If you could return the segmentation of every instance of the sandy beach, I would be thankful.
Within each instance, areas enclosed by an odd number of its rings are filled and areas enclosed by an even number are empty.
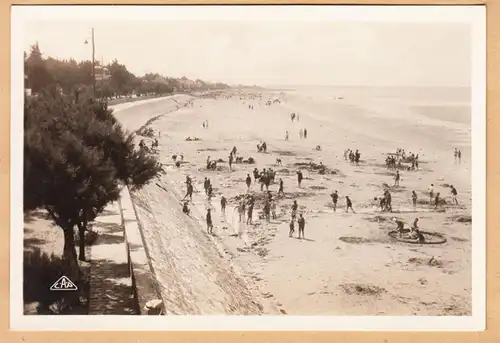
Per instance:
[[[170,314],[279,314],[302,315],[471,315],[471,220],[459,220],[471,215],[471,166],[470,107],[467,90],[330,88],[297,87],[290,90],[231,90],[215,98],[182,96],[176,100],[156,100],[148,108],[139,106],[120,109],[117,115],[128,130],[135,130],[149,120],[159,142],[158,155],[167,173],[133,195],[145,242],[160,285],[164,302]],[[277,203],[277,219],[268,222],[261,216],[264,193],[252,177],[251,193],[256,198],[253,225],[240,224],[235,207],[239,198],[246,193],[245,177],[255,169],[271,168],[277,172],[276,180],[283,179],[285,196],[277,196],[278,182],[269,187]],[[394,241],[387,233],[396,229],[393,217],[401,219],[409,226],[417,216],[422,230],[441,234],[447,239],[444,244],[411,244]],[[394,187],[394,171],[387,170],[385,163],[386,154],[395,152],[398,147],[419,154],[420,170],[401,171],[400,187]],[[305,239],[289,238],[289,225],[292,200],[296,200],[306,222]],[[181,212],[187,174],[194,180],[194,192],[190,217]],[[393,213],[381,212],[374,198],[382,195],[385,185],[392,194]],[[431,183],[446,201],[439,211],[433,210],[426,192]],[[254,157],[256,164],[234,164],[230,170],[227,161],[232,147],[237,146],[237,156]],[[357,165],[344,160],[345,149],[360,150],[361,162]],[[214,235],[206,234],[205,215],[207,207],[213,208]],[[211,178],[215,196],[209,201],[203,189],[204,177]],[[458,191],[460,206],[452,205],[449,185],[454,185]],[[307,165],[311,162],[324,164],[329,172],[321,174]],[[333,211],[330,195],[336,189],[340,195],[337,211]],[[215,170],[205,169],[208,156],[213,160],[222,159]],[[352,199],[355,213],[345,213],[345,195]],[[301,167],[305,179],[299,189],[295,172]],[[220,202],[221,194],[228,199],[226,214],[221,213]],[[258,153],[256,146],[261,140],[267,143],[267,153]],[[417,208],[413,209],[411,195],[413,188],[419,197]],[[183,163],[176,168],[172,155],[184,155]],[[460,163],[454,159],[453,148],[463,151]],[[299,138],[299,129],[308,130],[307,140]],[[291,121],[291,112],[299,114],[299,120]],[[140,137],[149,145],[152,138]],[[204,119],[209,122],[208,129],[202,126]],[[281,103],[265,104],[279,98]],[[281,158],[282,166],[276,165],[276,158]],[[289,140],[285,142],[285,131],[289,132]],[[178,106],[189,101],[192,105]]]

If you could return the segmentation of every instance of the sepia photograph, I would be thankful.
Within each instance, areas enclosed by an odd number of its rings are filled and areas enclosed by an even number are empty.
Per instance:
[[[13,6],[12,17],[11,326],[25,330],[220,330],[224,329],[297,330],[485,330],[485,119],[485,10],[479,6]]]

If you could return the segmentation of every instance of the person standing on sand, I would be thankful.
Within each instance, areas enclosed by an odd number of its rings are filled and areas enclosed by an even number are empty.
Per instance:
[[[289,224],[289,237],[293,237],[293,235],[295,231],[294,226],[294,222],[293,218],[292,218]]]
[[[301,128],[299,131],[299,136],[301,140],[303,137],[303,131]]]
[[[348,213],[348,210],[351,209],[354,214],[355,212],[352,206],[352,202],[348,196],[346,196],[346,213]]]
[[[251,183],[251,181],[252,183],[251,178],[249,174],[247,174],[246,181],[247,188],[247,192],[251,191],[250,190]]]
[[[270,202],[267,200],[266,199],[264,206],[263,211],[265,215],[266,221],[269,222],[270,222]]]
[[[252,224],[252,218],[253,214],[254,202],[252,201],[251,200],[248,206],[247,220],[247,224]]]
[[[227,201],[227,200],[222,194],[221,199],[221,212],[224,216],[225,214],[226,207]]]
[[[454,186],[453,185],[449,186],[451,187],[451,191],[452,197],[453,202],[458,206],[459,204],[457,198],[458,193]]]
[[[237,150],[236,146],[234,146],[231,152],[231,153],[234,157],[235,158],[236,158]]]
[[[206,216],[207,232],[208,234],[212,234],[213,232],[213,225],[211,213],[211,209],[209,208],[208,207]]]
[[[307,139],[307,130],[305,127],[304,132],[304,139]]]
[[[395,177],[395,182],[394,186],[397,187],[399,187],[400,175],[399,170],[397,170]]]
[[[461,160],[462,154],[460,149],[458,152],[458,158],[460,164],[461,162]]]
[[[432,200],[434,195],[434,186],[435,185],[431,184],[428,189],[429,199],[429,203],[432,204]]]
[[[304,240],[305,238],[304,232],[305,226],[305,219],[303,218],[303,214],[300,214],[300,216],[298,220],[299,233],[298,238],[301,239],[301,235]]]
[[[232,171],[233,156],[231,153],[229,156],[229,167]]]
[[[454,156],[455,162],[457,160],[458,156],[458,150],[456,147],[454,150]]]
[[[295,199],[292,205],[292,211],[291,216],[293,221],[295,221],[297,213],[298,208],[298,204],[296,200]]]
[[[303,179],[303,175],[301,171],[299,171],[301,170],[297,171],[297,175],[298,187],[301,188],[301,183]]]
[[[417,202],[417,198],[418,198],[416,193],[415,190],[412,190],[412,200],[414,209],[416,208]]]
[[[241,199],[238,206],[239,220],[241,222],[245,220],[245,213],[246,209],[245,207],[245,203],[244,199]]]
[[[207,192],[208,198],[209,202],[210,201],[213,195],[213,189],[212,184],[209,184],[208,189],[208,194]]]
[[[287,130],[285,133],[285,141],[288,141],[289,139],[289,134]]]
[[[280,178],[279,186],[278,195],[284,195],[284,183],[282,179]]]
[[[204,182],[204,188],[206,195],[208,195],[208,191],[209,181],[207,177],[205,177]]]
[[[331,195],[330,195],[332,199],[333,207],[334,212],[336,212],[337,203],[338,199],[338,193],[336,189]]]
[[[277,208],[275,200],[271,200],[271,207],[272,219],[275,220],[277,219],[276,210],[276,206]]]

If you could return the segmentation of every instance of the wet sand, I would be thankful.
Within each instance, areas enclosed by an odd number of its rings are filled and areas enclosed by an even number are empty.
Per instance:
[[[471,216],[470,143],[470,119],[464,114],[469,111],[467,102],[439,101],[439,97],[408,99],[362,93],[314,92],[310,91],[262,92],[262,100],[240,99],[241,94],[228,99],[195,99],[192,107],[183,107],[160,117],[148,126],[161,133],[158,154],[167,174],[133,195],[153,264],[163,288],[162,293],[177,314],[242,314],[423,315],[471,315],[471,223],[455,221],[456,216]],[[245,177],[256,167],[260,169],[272,167],[285,182],[285,197],[276,198],[277,183],[269,187],[278,203],[278,218],[268,223],[258,216],[262,209],[260,186],[252,183],[251,191],[257,199],[253,225],[239,225],[234,209],[237,197],[246,193]],[[384,163],[386,153],[395,151],[398,147],[420,154],[420,171],[402,171],[401,187],[391,189],[394,213],[380,213],[372,198],[382,195],[384,183],[393,185],[393,172],[386,169]],[[410,224],[418,215],[421,229],[443,234],[448,241],[441,245],[422,245],[395,242],[387,234],[396,227],[390,220],[394,215]],[[450,204],[450,183],[458,189],[461,206],[444,205],[444,212],[435,212],[425,201],[427,188],[432,182]],[[306,221],[306,241],[287,237],[292,200],[297,200]],[[232,171],[225,162],[214,172],[205,169],[206,158],[226,160],[233,146],[237,147],[239,156],[255,158],[256,164],[235,164]],[[186,174],[190,175],[195,185],[191,218],[180,213]],[[298,187],[296,180],[297,163],[321,162],[336,173],[322,175],[305,167],[302,188]],[[344,160],[343,151],[348,148],[360,150],[362,161],[358,167]],[[204,215],[208,206],[213,207],[214,237],[205,233]],[[216,196],[209,203],[203,189],[203,177],[210,177]],[[336,189],[340,195],[338,212],[333,212],[329,194]],[[352,199],[357,214],[345,213],[345,195]],[[411,189],[416,190],[420,200],[416,211],[412,211]],[[225,216],[221,214],[219,202],[222,193],[229,201]],[[180,168],[175,167],[172,154],[184,154],[184,162]],[[463,153],[461,164],[454,161],[453,150],[457,146]],[[258,153],[256,147],[260,140],[267,143],[268,153]],[[308,139],[299,139],[299,128],[308,128]],[[266,106],[265,101],[281,97],[283,103]],[[300,114],[299,122],[289,120],[291,111]],[[284,141],[285,130],[290,131],[290,141]],[[284,166],[275,166],[276,158],[281,158]],[[202,128],[203,120],[209,120],[209,129]],[[187,137],[198,137],[200,141],[186,141]],[[162,102],[156,102],[155,107],[165,106]]]

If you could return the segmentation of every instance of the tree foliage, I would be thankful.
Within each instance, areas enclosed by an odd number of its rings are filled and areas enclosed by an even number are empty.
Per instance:
[[[155,158],[140,151],[135,146],[132,135],[124,131],[105,103],[96,102],[87,98],[75,99],[52,90],[43,92],[37,97],[25,99],[24,136],[24,210],[28,211],[40,208],[45,209],[50,215],[55,224],[64,230],[65,242],[63,256],[68,262],[68,269],[75,270],[76,252],[73,239],[75,226],[84,230],[88,222],[94,220],[97,214],[101,213],[107,204],[118,199],[121,184],[126,184],[132,187],[140,187],[156,176],[161,169]]]
[[[25,73],[28,78],[28,86],[34,94],[48,88],[55,88],[68,95],[77,93],[81,95],[91,95],[94,81],[92,73],[92,62],[88,60],[78,62],[73,59],[61,60],[50,57],[44,58],[39,46],[36,44],[31,47],[29,54],[25,53]],[[210,84],[201,80],[191,81],[185,77],[178,79],[165,77],[157,73],[147,73],[143,76],[139,77],[130,72],[125,65],[120,63],[115,59],[110,64],[103,66],[109,70],[110,78],[96,81],[96,95],[101,98],[108,99],[135,94],[139,96],[144,95],[163,95],[176,91],[221,89],[229,87],[221,83]],[[96,62],[97,67],[100,62]]]

